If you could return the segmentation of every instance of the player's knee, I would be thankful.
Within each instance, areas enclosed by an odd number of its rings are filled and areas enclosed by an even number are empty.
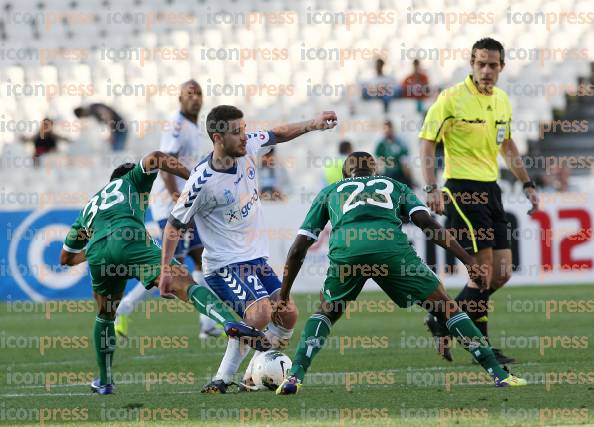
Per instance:
[[[249,306],[244,315],[244,321],[251,326],[261,330],[265,328],[270,321],[272,312],[270,303],[268,299],[262,299]]]
[[[496,290],[504,286],[511,278],[511,272],[504,272],[503,274],[493,275],[493,276],[490,282],[489,286],[491,290]]]

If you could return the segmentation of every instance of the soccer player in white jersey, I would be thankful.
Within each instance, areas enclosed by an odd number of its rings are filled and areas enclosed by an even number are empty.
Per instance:
[[[194,80],[189,80],[181,85],[179,99],[180,109],[171,119],[161,135],[160,151],[178,158],[182,164],[191,170],[210,149],[210,141],[198,122],[199,114],[202,107],[203,96],[201,86]],[[159,226],[163,230],[173,207],[186,181],[169,173],[161,171],[161,179],[156,179],[150,207],[153,219]],[[175,258],[182,263],[188,254],[195,263],[195,270],[192,276],[196,282],[204,285],[201,259],[203,246],[198,233],[195,227],[191,227],[180,241],[175,252]],[[124,337],[128,336],[128,318],[135,308],[143,299],[151,294],[140,283],[125,296],[118,307],[115,328],[117,334]],[[200,337],[219,336],[222,332],[214,321],[206,316],[200,316]]]
[[[233,309],[248,325],[264,329],[267,338],[274,348],[281,348],[288,343],[297,319],[297,308],[290,300],[281,314],[283,327],[271,322],[271,310],[280,289],[280,281],[268,263],[268,241],[265,233],[260,232],[265,227],[262,216],[257,177],[257,155],[275,144],[291,140],[310,131],[329,129],[336,126],[336,113],[324,112],[313,120],[279,126],[269,131],[260,131],[247,134],[242,112],[234,106],[222,105],[213,109],[207,116],[206,125],[209,136],[213,143],[213,151],[195,167],[169,218],[163,234],[162,264],[167,271],[179,238],[185,228],[194,220],[200,230],[205,248],[203,255],[203,265],[206,282],[215,293]],[[209,384],[205,385],[202,392],[209,393],[225,393],[242,361],[250,349],[230,340],[224,357],[217,373]],[[160,288],[161,295],[167,298],[172,278],[170,274],[166,273],[161,275]],[[243,381],[249,388],[251,379],[249,366]]]

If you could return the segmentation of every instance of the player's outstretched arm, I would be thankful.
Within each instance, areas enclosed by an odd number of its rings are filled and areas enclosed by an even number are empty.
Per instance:
[[[412,222],[424,232],[431,241],[447,250],[457,257],[466,267],[470,277],[481,289],[485,289],[487,285],[486,280],[486,273],[477,263],[475,258],[467,253],[454,238],[448,230],[443,227],[426,211],[420,210],[412,213],[411,218]]]
[[[282,315],[280,314],[284,309],[289,300],[291,289],[296,278],[300,270],[308,250],[315,240],[303,235],[298,235],[289,250],[285,264],[282,281],[281,289],[279,293],[279,299],[273,307],[273,311],[270,319],[277,324],[282,325]]]
[[[304,261],[306,255],[309,248],[315,241],[315,240],[304,235],[298,235],[288,252],[283,273],[282,284],[279,296],[280,296],[280,300],[288,301],[291,289]]]
[[[161,170],[180,177],[186,180],[190,177],[190,172],[176,157],[166,154],[160,151],[155,151],[146,155],[142,160],[142,165],[145,171]]]
[[[335,127],[337,123],[337,114],[333,111],[325,111],[313,119],[301,122],[281,125],[271,130],[275,137],[275,142],[278,143],[289,141],[311,131],[331,129]]]

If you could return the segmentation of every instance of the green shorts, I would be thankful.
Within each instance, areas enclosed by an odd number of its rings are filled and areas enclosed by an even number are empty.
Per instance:
[[[107,237],[93,243],[87,250],[86,254],[92,281],[93,290],[98,294],[104,296],[123,293],[128,279],[137,278],[148,290],[156,285],[155,280],[159,277],[161,270],[161,249],[145,230],[131,228],[118,230]]]
[[[386,252],[354,256],[347,259],[331,260],[323,290],[324,299],[328,302],[341,301],[351,301],[356,299],[368,279],[373,279],[390,298],[400,307],[409,307],[419,301],[423,301],[436,290],[440,282],[438,277],[431,270],[417,255],[412,247],[398,252]]]

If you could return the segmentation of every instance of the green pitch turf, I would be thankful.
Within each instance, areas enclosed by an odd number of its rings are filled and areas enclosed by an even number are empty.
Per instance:
[[[492,342],[519,361],[511,370],[532,382],[528,387],[516,389],[496,389],[462,348],[454,349],[454,362],[450,364],[438,358],[422,323],[424,312],[396,309],[379,293],[367,293],[336,326],[326,348],[316,358],[301,393],[296,396],[277,396],[271,392],[218,395],[200,395],[199,390],[216,370],[226,345],[225,339],[199,341],[197,316],[191,307],[167,302],[155,311],[157,299],[151,300],[150,317],[139,311],[132,316],[129,344],[117,349],[113,371],[117,382],[117,395],[99,396],[90,393],[88,383],[96,372],[91,334],[95,315],[90,301],[59,306],[0,304],[0,424],[29,424],[42,425],[68,422],[72,424],[148,425],[152,424],[183,425],[250,426],[355,425],[359,426],[402,425],[432,426],[437,425],[566,425],[594,423],[594,286],[535,286],[508,289],[495,295],[490,327]],[[286,352],[291,358],[303,323],[316,306],[317,295],[297,295],[300,319],[292,345]]]

